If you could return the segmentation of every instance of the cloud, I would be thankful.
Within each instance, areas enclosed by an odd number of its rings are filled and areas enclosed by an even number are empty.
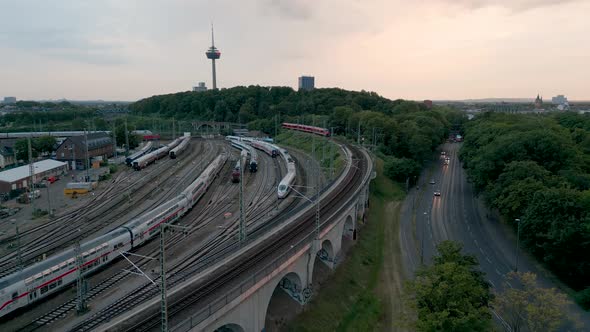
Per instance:
[[[460,6],[473,10],[489,7],[503,7],[518,12],[526,11],[549,6],[562,5],[569,2],[576,2],[580,0],[434,0],[437,2],[442,2]]]
[[[305,0],[265,0],[266,4],[265,8],[269,8],[274,12],[279,14],[280,16],[291,19],[300,20],[309,20],[312,16],[312,8],[313,2]]]
[[[81,1],[72,3],[66,3],[57,1],[48,3],[28,0],[23,0],[6,6],[0,14],[0,47],[13,49],[31,53],[41,56],[92,64],[122,64],[128,61],[120,51],[124,44],[116,41],[108,36],[114,31],[106,22],[110,16],[106,15],[112,8],[107,4],[98,7],[90,2]]]

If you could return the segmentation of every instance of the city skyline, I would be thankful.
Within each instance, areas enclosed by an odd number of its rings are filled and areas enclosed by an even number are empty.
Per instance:
[[[215,23],[216,43],[224,52],[224,62],[218,69],[218,87],[225,88],[239,85],[290,86],[297,89],[297,78],[304,72],[318,78],[317,88],[336,87],[345,89],[374,91],[388,98],[451,100],[490,98],[534,98],[538,92],[547,98],[564,93],[570,100],[590,100],[584,78],[590,76],[590,69],[585,62],[590,56],[590,45],[582,42],[590,26],[583,16],[590,8],[590,2],[538,0],[503,1],[469,0],[427,0],[413,4],[378,0],[362,3],[351,0],[314,2],[310,1],[258,0],[246,5],[223,0],[213,4],[172,1],[162,4],[152,1],[100,2],[55,2],[26,1],[4,5],[0,17],[0,49],[3,59],[0,96],[15,96],[19,99],[120,100],[131,101],[155,95],[188,90],[202,80],[211,85],[211,66],[202,53],[210,44],[210,22]]]

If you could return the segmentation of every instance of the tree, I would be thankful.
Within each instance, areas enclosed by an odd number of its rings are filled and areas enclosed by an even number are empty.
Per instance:
[[[52,136],[43,136],[34,140],[34,145],[36,150],[40,153],[49,153],[53,152],[56,146],[57,142],[56,138]]]
[[[28,140],[29,139],[25,138],[24,139],[20,139],[15,142],[14,147],[14,148],[16,152],[16,156],[17,160],[22,160],[26,162],[29,162],[28,149]],[[38,154],[36,150],[32,148],[32,157],[35,158],[39,155]]]
[[[462,245],[456,242],[445,241],[437,246],[438,255],[434,257],[434,262],[432,266],[423,267],[417,271],[415,280],[408,283],[408,291],[414,295],[409,304],[417,310],[417,320],[414,327],[419,331],[489,331],[491,327],[491,314],[488,307],[493,297],[490,290],[490,285],[485,281],[483,272],[479,271],[477,259],[471,255],[465,255],[461,253]]]
[[[115,132],[116,136],[116,141],[118,146],[123,146],[126,144],[125,129],[124,123],[121,121],[118,122],[116,126]],[[134,126],[128,125],[128,134],[127,132],[129,143],[129,149],[133,149],[139,145],[139,141],[138,136],[132,133],[132,131],[136,129],[135,128]]]
[[[411,159],[405,158],[400,158],[390,157],[385,159],[384,168],[384,174],[391,179],[395,181],[402,182],[406,181],[407,178],[412,177],[419,175],[421,169],[420,165],[415,161]]]
[[[554,288],[543,288],[539,287],[536,281],[536,275],[529,272],[524,273],[520,272],[510,272],[506,277],[504,292],[496,294],[493,305],[498,314],[510,327],[514,332],[525,331],[535,332],[540,331],[548,332],[555,331],[561,328],[565,330],[578,330],[580,327],[577,319],[568,315],[568,306],[571,302],[567,298],[565,294],[561,293]],[[519,285],[516,287],[510,287],[510,285]]]

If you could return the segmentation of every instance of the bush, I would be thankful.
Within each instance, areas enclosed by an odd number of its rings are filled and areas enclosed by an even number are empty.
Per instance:
[[[105,181],[111,179],[111,174],[109,173],[104,174],[100,175],[98,180],[101,181]]]
[[[118,170],[118,166],[116,164],[113,164],[109,165],[109,173],[112,174],[116,173]]]

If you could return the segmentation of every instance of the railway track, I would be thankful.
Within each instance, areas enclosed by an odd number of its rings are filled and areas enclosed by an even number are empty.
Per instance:
[[[116,228],[124,221],[132,218],[144,212],[149,207],[145,207],[129,216],[129,207],[124,205],[120,206],[121,201],[125,201],[125,194],[143,188],[145,184],[152,183],[156,179],[165,175],[162,171],[170,167],[174,162],[157,163],[147,177],[139,175],[131,184],[124,183],[126,190],[119,190],[111,196],[106,195],[115,190],[114,186],[110,187],[92,201],[99,200],[100,203],[81,211],[75,210],[51,224],[67,225],[69,227],[59,229],[60,234],[56,237],[53,230],[48,230],[23,246],[22,251],[23,262],[27,264],[34,263],[38,257],[44,254],[49,254],[71,243],[74,238],[83,238],[111,224]],[[193,178],[192,171],[203,166],[202,162],[193,167],[180,178],[168,179],[172,184],[153,204],[163,201],[172,194],[179,182]],[[16,252],[0,258],[0,278],[18,270],[14,259]],[[174,167],[173,174],[185,169],[185,165],[191,163],[190,154],[181,160],[181,167]],[[143,199],[146,195],[151,195],[151,190],[138,195],[135,199]],[[120,205],[105,214],[104,212],[114,205]],[[103,218],[102,222],[92,223],[91,221],[98,218]],[[77,216],[88,213],[91,217],[78,218]],[[198,146],[197,155],[202,149],[202,145]],[[84,232],[77,232],[81,228]],[[123,215],[129,217],[123,219]]]
[[[294,223],[283,229],[277,235],[245,254],[238,264],[214,271],[217,273],[208,276],[206,281],[183,293],[187,295],[168,302],[168,308],[169,318],[192,306],[196,303],[205,303],[204,307],[211,306],[216,303],[215,293],[224,288],[231,294],[240,294],[235,289],[241,287],[239,280],[242,275],[255,275],[259,265],[265,266],[273,264],[278,265],[275,261],[277,257],[281,258],[283,252],[298,250],[300,246],[310,242],[314,235],[315,213],[311,208],[300,218],[298,223]],[[322,215],[330,215],[339,209],[339,203],[351,194],[362,183],[362,177],[356,175],[361,172],[356,168],[351,168],[351,173],[348,174],[344,185],[330,193],[327,197],[322,200]],[[159,325],[161,320],[157,314],[125,326],[125,330],[136,331],[147,331]],[[237,249],[229,247],[225,251],[226,255]],[[326,227],[329,221],[322,222],[322,227]],[[286,244],[296,243],[293,248]],[[363,162],[362,168],[366,167],[366,161]],[[221,258],[217,257],[215,261]]]
[[[304,214],[297,223],[291,223],[274,237],[252,249],[244,255],[239,264],[218,269],[213,274],[209,275],[206,281],[192,289],[185,292],[186,296],[169,303],[169,312],[171,316],[198,301],[213,300],[205,298],[224,285],[230,285],[237,280],[242,273],[267,260],[272,260],[287,242],[292,244],[294,240],[303,239],[310,235],[309,229],[315,224],[315,212],[312,208]],[[145,284],[131,292],[125,298],[103,310],[84,322],[74,327],[73,331],[87,331],[115,317],[122,312],[157,295],[159,290],[150,284]],[[175,269],[167,276],[168,284],[171,288],[223,259],[240,248],[240,244],[236,241],[229,243],[209,257],[201,257],[186,264],[180,269]],[[322,213],[328,215],[340,208],[338,202],[352,193],[362,183],[362,176],[355,176],[361,171],[355,167],[351,167],[341,187],[331,192],[324,199]],[[135,324],[125,327],[133,331],[146,329],[159,324],[158,314]],[[276,225],[288,219],[288,215],[284,217],[273,220],[272,224]],[[299,209],[293,209],[294,213]]]
[[[198,218],[189,223],[190,229],[188,234],[196,232],[213,220],[216,216],[219,217],[226,210],[227,205],[219,204],[211,205],[211,202],[222,202],[224,197],[235,191],[234,186],[214,186],[216,189],[208,200],[204,214],[199,214]],[[64,317],[75,308],[75,300],[70,300],[59,306],[55,309],[43,315],[20,330],[24,331],[33,331]],[[119,274],[112,275],[89,291],[89,297],[93,298],[102,292],[111,288],[118,283],[122,282],[127,275]],[[166,241],[171,244],[167,246],[167,252],[183,242],[180,234],[174,234]],[[200,248],[207,251],[220,244],[217,238],[212,238],[202,244]],[[265,186],[269,187],[266,194],[269,195],[276,194],[276,188],[274,188],[274,182],[260,181],[261,185],[258,188]],[[257,219],[262,219],[265,214],[256,211],[266,206],[250,207],[247,212],[259,215]],[[253,202],[260,198],[259,189],[248,200],[248,206],[254,206]],[[182,262],[178,265],[180,269],[189,264],[198,258],[194,258],[191,260]],[[151,263],[147,260],[135,262],[143,268]],[[150,252],[141,254],[146,256],[157,254],[157,249]],[[272,173],[270,167],[266,167],[265,175]],[[217,181],[222,183],[225,179],[222,175]],[[233,231],[225,229],[222,233],[230,233]],[[264,177],[267,179],[273,177]],[[199,207],[204,204],[198,204]],[[231,234],[228,238],[232,238]]]

